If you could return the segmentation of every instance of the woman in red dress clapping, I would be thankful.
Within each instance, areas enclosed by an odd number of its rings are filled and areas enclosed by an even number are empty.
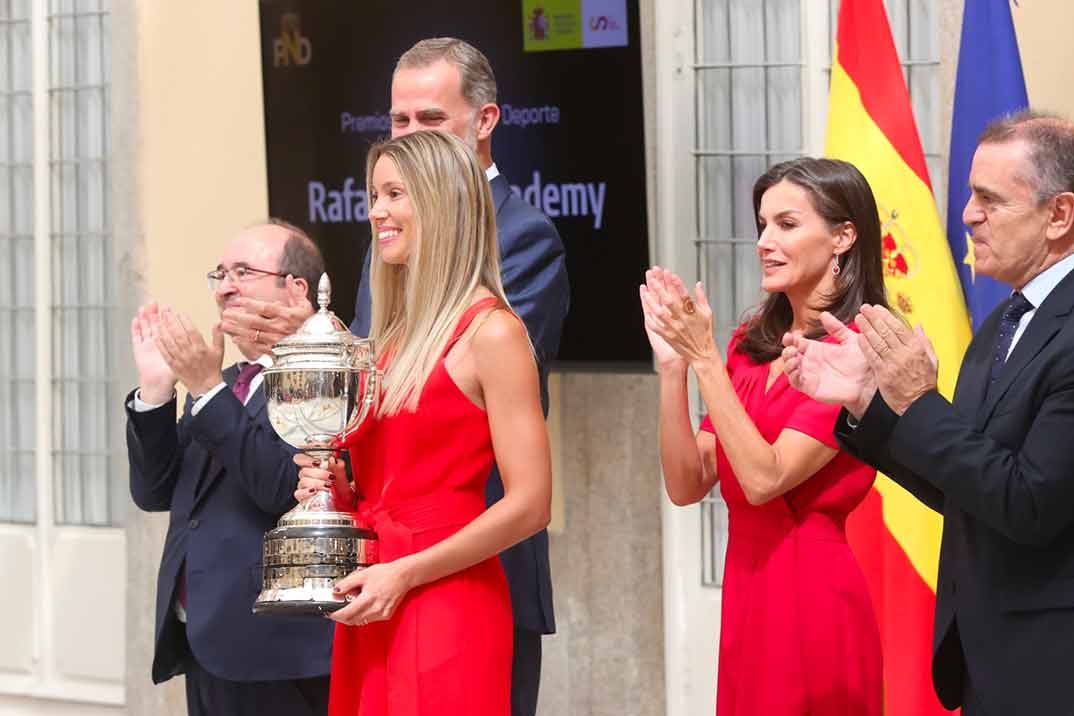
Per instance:
[[[678,505],[697,503],[718,483],[729,510],[729,532],[722,604],[717,697],[718,716],[880,716],[882,708],[881,657],[878,629],[864,578],[846,542],[845,519],[871,488],[876,472],[839,449],[832,433],[840,408],[818,403],[791,387],[783,373],[781,355],[784,332],[799,331],[816,338],[826,335],[818,320],[824,310],[849,324],[863,303],[885,305],[877,206],[866,180],[854,166],[842,161],[805,158],[776,165],[758,179],[753,190],[763,288],[769,295],[758,311],[734,332],[724,361],[715,345],[711,311],[699,282],[691,296],[678,276],[658,268],[650,269],[640,290],[646,326],[657,362],[661,385],[660,447],[667,494]],[[687,369],[694,370],[708,414],[696,436],[692,430],[687,401]]]

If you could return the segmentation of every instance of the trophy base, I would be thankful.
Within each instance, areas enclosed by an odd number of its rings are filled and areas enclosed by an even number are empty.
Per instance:
[[[267,587],[262,589],[251,611],[256,615],[295,616],[306,615],[324,615],[335,611],[348,604],[344,597],[333,592],[333,580],[311,579],[306,585],[292,588],[279,588]]]
[[[253,613],[268,616],[301,616],[307,614],[316,616],[330,613],[347,606],[347,600],[333,592],[331,580],[310,580],[319,583],[313,586],[296,587],[288,589],[270,588],[262,589],[257,601],[253,603]]]
[[[299,601],[256,602],[252,610],[254,615],[287,617],[294,616],[325,616],[345,606],[346,602],[342,602],[334,601],[307,601],[303,602]]]
[[[254,615],[292,616],[310,615],[321,616],[339,609],[347,604],[344,596],[333,591],[336,582],[353,571],[376,563],[376,534],[357,526],[351,514],[334,512],[304,512],[290,513],[280,520],[280,526],[268,532],[264,538],[262,588],[252,608]]]

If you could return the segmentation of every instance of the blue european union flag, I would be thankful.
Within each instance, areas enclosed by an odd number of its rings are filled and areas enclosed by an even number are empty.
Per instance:
[[[997,304],[1009,297],[1010,287],[976,273],[968,230],[962,221],[962,212],[969,198],[968,177],[978,137],[992,119],[1027,108],[1028,101],[1009,0],[970,0],[964,4],[964,11],[955,91],[950,152],[947,216],[947,234],[975,330]]]

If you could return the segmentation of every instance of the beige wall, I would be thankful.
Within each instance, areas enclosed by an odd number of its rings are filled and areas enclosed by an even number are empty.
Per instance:
[[[140,148],[137,166],[144,237],[145,290],[152,297],[193,314],[198,325],[208,330],[217,314],[202,276],[217,264],[225,241],[240,228],[267,215],[268,209],[257,3],[202,0],[171,2],[143,0],[136,2],[139,58]]]
[[[1074,65],[1074,45],[1069,40],[1069,28],[1074,27],[1074,3],[1069,0],[1030,0],[1011,6],[1018,38],[1029,99],[1033,108],[1056,111],[1074,119],[1074,86],[1071,81],[1071,69]]]

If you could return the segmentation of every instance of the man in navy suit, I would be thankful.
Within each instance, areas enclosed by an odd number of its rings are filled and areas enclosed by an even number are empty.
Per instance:
[[[499,173],[491,154],[492,134],[500,118],[495,77],[486,57],[469,43],[451,37],[421,40],[400,57],[392,77],[391,95],[392,138],[416,131],[434,129],[451,132],[469,144],[486,170],[495,203],[503,285],[512,307],[524,321],[537,354],[543,405],[546,415],[548,362],[557,355],[563,322],[570,300],[563,245],[553,223],[542,213],[513,193],[506,178]],[[500,554],[511,591],[515,622],[512,704],[512,716],[531,716],[536,712],[541,660],[541,635],[555,632],[547,532],[543,531]],[[365,260],[350,331],[361,336],[368,335],[371,317],[369,275],[371,250]],[[489,505],[503,496],[503,484],[495,468],[486,487]]]
[[[937,360],[927,339],[882,308],[864,307],[858,319],[860,338],[828,315],[822,318],[837,342],[822,343],[788,336],[784,359],[793,385],[816,398],[845,405],[834,430],[838,441],[853,455],[874,466],[944,517],[936,595],[932,679],[940,703],[967,716],[1070,713],[1074,695],[1069,669],[1074,657],[1074,451],[1067,442],[1074,431],[1074,123],[1055,116],[1026,113],[997,120],[982,133],[970,170],[970,197],[962,216],[972,235],[976,271],[1012,286],[1012,296],[995,309],[975,334],[962,362],[952,403],[936,391]]]
[[[222,370],[225,334],[218,324],[209,344],[185,316],[147,303],[132,321],[132,346],[140,386],[127,397],[127,436],[132,500],[144,511],[170,511],[170,522],[158,575],[153,680],[156,684],[184,672],[188,711],[193,716],[326,715],[333,625],[325,620],[253,616],[251,609],[261,585],[262,537],[295,502],[296,470],[292,461],[294,450],[279,439],[268,421],[259,370],[272,362],[257,346],[257,334],[231,337],[249,362]],[[228,246],[209,280],[221,312],[244,297],[309,310],[324,263],[318,248],[300,229],[275,221],[242,231]],[[175,386],[182,382],[189,394],[178,424]]]

